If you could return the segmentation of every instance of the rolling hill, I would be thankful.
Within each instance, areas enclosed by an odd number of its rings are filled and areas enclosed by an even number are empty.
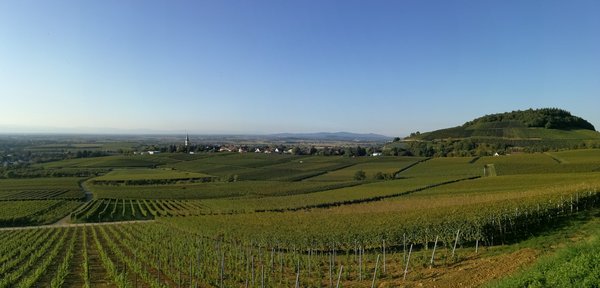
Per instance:
[[[564,110],[553,108],[545,108],[543,109],[532,109],[487,115],[468,122],[460,126],[438,130],[430,132],[410,135],[406,140],[420,140],[427,141],[443,139],[463,139],[467,138],[486,139],[494,138],[501,139],[526,140],[600,140],[600,134],[591,123]]]

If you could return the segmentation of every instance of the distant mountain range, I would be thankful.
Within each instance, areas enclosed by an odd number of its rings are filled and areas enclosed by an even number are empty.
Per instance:
[[[367,141],[380,142],[392,140],[392,137],[387,136],[378,134],[370,133],[362,134],[364,133],[338,132],[319,132],[315,133],[281,133],[266,135],[269,137],[280,139],[291,139],[314,140],[325,141],[323,140],[334,141]]]

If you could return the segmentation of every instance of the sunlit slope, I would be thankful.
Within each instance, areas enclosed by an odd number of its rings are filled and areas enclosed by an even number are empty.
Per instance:
[[[493,138],[527,140],[600,140],[600,135],[591,123],[564,110],[551,108],[533,110],[517,111],[487,115],[465,123],[461,126],[443,129],[411,136],[412,140],[429,140],[455,138]]]

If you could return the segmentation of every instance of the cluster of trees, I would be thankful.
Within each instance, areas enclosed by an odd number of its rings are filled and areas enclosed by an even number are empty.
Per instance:
[[[485,142],[480,142],[473,139],[465,139],[461,140],[445,140],[421,142],[408,142],[405,154],[409,153],[415,156],[428,157],[447,157],[480,156],[487,156],[492,155],[495,153],[504,153],[511,147],[508,143],[502,142],[495,142],[491,143]]]
[[[73,157],[70,153],[60,152],[33,152],[29,150],[12,150],[9,152],[0,153],[0,163],[2,166],[23,167],[33,163],[41,163],[61,160],[71,158]]]
[[[227,178],[221,180],[225,180],[225,182],[237,182],[239,177],[237,174],[231,174],[227,176]]]
[[[395,178],[395,175],[390,173],[386,173],[379,171],[374,174],[373,177],[374,180],[391,180]],[[365,171],[361,170],[357,170],[352,178],[357,181],[362,181],[367,179],[367,175]]]
[[[593,125],[580,117],[574,116],[568,111],[556,108],[545,108],[541,109],[530,109],[523,111],[518,110],[510,112],[487,115],[466,123],[462,126],[471,126],[478,123],[495,122],[506,122],[510,121],[523,123],[522,124],[527,127],[537,127],[551,129],[582,129],[595,130]]]
[[[521,151],[529,153],[542,152],[555,151],[569,149],[596,149],[600,148],[600,142],[596,141],[589,141],[566,140],[562,141],[539,141],[539,143],[533,143],[529,145],[523,146]]]
[[[411,151],[408,149],[400,147],[394,146],[389,149],[385,150],[384,150],[383,154],[387,156],[414,156],[415,154]]]
[[[354,147],[350,146],[343,147],[339,146],[337,147],[326,147],[317,153],[319,155],[330,156],[334,156],[336,155],[354,157],[367,156],[373,153],[378,151],[378,149],[374,147],[364,147],[358,146]]]
[[[355,179],[353,180],[361,181],[365,180],[367,178],[366,174],[363,170],[360,170],[356,171],[353,178]]]
[[[109,154],[105,152],[97,150],[96,151],[84,150],[80,150],[76,152],[74,156],[76,158],[80,158],[97,157],[106,156]]]

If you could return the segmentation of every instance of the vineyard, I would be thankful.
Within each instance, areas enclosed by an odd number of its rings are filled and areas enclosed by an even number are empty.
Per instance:
[[[185,201],[179,200],[150,200],[104,199],[89,201],[77,210],[71,213],[71,219],[76,222],[108,222],[119,221],[142,220],[153,219],[157,217],[182,216],[201,215],[204,210],[202,202],[195,200],[189,200]]]
[[[61,200],[29,200],[27,201],[0,201],[0,227],[13,226],[22,226],[29,225],[50,224],[66,216],[83,203],[79,201]]]
[[[8,179],[0,179],[0,227],[31,225],[51,224],[68,215],[75,209],[81,205],[83,200],[84,194],[78,184],[82,178],[59,177],[61,178]]]
[[[274,287],[298,285],[302,286],[325,287],[335,280],[350,283],[370,283],[372,277],[399,277],[403,273],[399,265],[402,259],[388,255],[386,259],[377,260],[363,247],[358,247],[353,253],[334,250],[292,249],[280,247],[262,247],[205,238],[160,224],[124,224],[119,225],[21,230],[8,232],[0,232],[0,237],[11,239],[2,246],[2,274],[6,276],[0,281],[0,287],[40,287],[81,286],[96,287],[102,285],[115,285],[119,287]],[[24,241],[32,243],[26,250],[13,250]],[[435,261],[444,261],[444,252],[440,252]],[[413,262],[418,263],[417,257],[415,252]],[[338,273],[343,265],[347,270]]]
[[[183,183],[164,185],[143,185],[127,186],[126,188],[107,185],[97,185],[89,184],[88,186],[98,198],[150,199],[208,199],[242,197],[277,196],[282,196],[300,194],[305,194],[339,188],[355,186],[364,183],[359,183],[352,181],[338,181],[331,183],[311,182],[307,181],[285,182],[284,186],[281,181],[238,181],[234,182]]]
[[[382,237],[378,243],[357,239],[351,242],[336,242],[302,245],[282,239],[275,242],[248,239],[236,240],[221,236],[206,237],[198,224],[192,227],[193,218],[180,218],[179,220],[144,224],[94,225],[71,228],[26,229],[11,231],[0,231],[0,239],[7,239],[2,246],[1,271],[4,276],[0,283],[0,287],[97,287],[101,286],[134,287],[335,287],[368,287],[373,284],[391,287],[412,283],[419,283],[421,275],[430,271],[440,271],[480,254],[493,253],[494,247],[486,245],[483,241],[479,244],[470,242],[463,236],[463,230],[449,231],[448,237],[436,237],[425,242],[409,235],[396,239]],[[569,212],[552,211],[558,213],[556,217],[568,216]],[[541,213],[527,219],[544,220]],[[23,243],[30,243],[27,248],[15,249]],[[189,224],[178,223],[182,220]]]
[[[0,225],[7,227],[61,223],[43,228],[0,228],[0,275],[0,287],[339,287],[382,287],[417,286],[449,272],[455,267],[512,255],[499,252],[510,248],[531,237],[538,237],[584,215],[593,215],[600,205],[600,178],[596,172],[600,162],[589,159],[597,154],[593,149],[582,151],[496,157],[432,158],[403,157],[357,158],[227,153],[191,155],[126,156],[68,160],[43,164],[50,174],[55,169],[108,169],[101,174],[85,178],[51,177],[27,179],[5,179],[0,190]],[[486,165],[495,167],[498,176],[490,177],[482,171]],[[367,178],[355,180],[356,171],[362,171]],[[94,198],[83,201],[85,193],[93,193]]]
[[[121,169],[112,171],[104,175],[95,178],[91,181],[93,184],[114,185],[140,185],[161,184],[165,184],[183,182],[210,182],[215,177],[204,173],[185,172],[169,169]]]
[[[459,197],[437,195],[429,197],[425,196],[403,196],[378,203],[370,203],[340,206],[307,213],[303,211],[280,213],[258,213],[223,215],[212,215],[160,220],[206,236],[221,235],[235,239],[247,239],[271,245],[275,243],[290,243],[290,245],[311,245],[326,246],[335,243],[346,248],[357,241],[367,246],[378,246],[384,240],[391,244],[406,241],[421,247],[433,246],[433,240],[437,238],[445,244],[457,238],[461,243],[494,245],[512,241],[534,231],[542,230],[563,217],[567,217],[585,209],[591,209],[598,206],[600,186],[588,187],[584,186],[574,189],[558,190],[543,190],[535,189],[522,193],[527,195],[500,193],[493,195],[466,195]],[[438,202],[432,203],[431,197],[435,197]]]
[[[65,199],[78,200],[84,197],[78,183],[83,178],[58,177],[60,178],[45,178],[23,179],[0,179],[0,201],[13,200],[27,200],[32,199],[36,200]]]

